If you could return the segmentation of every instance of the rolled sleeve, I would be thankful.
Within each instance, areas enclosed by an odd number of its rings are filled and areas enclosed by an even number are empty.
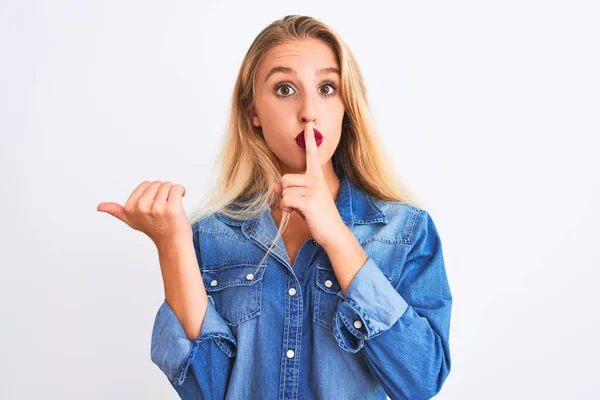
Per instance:
[[[199,347],[206,341],[211,338],[228,357],[235,357],[237,344],[230,328],[221,316],[216,310],[212,297],[208,296],[209,302],[198,337],[190,341],[187,337],[183,328],[169,304],[164,300],[156,315],[152,331],[151,346],[151,359],[163,372],[173,384],[180,385],[184,382],[187,371]]]
[[[449,337],[452,296],[446,271],[441,240],[431,215],[424,210],[415,208],[415,226],[410,240],[411,246],[405,259],[394,259],[399,276],[389,281],[373,260],[368,260],[358,272],[348,288],[343,302],[339,302],[334,321],[334,333],[341,347],[350,352],[362,351],[369,369],[384,388],[389,397],[395,399],[432,398],[439,392],[451,369]]]
[[[348,286],[344,299],[339,305],[333,321],[333,329],[334,335],[340,347],[345,350],[352,353],[358,352],[364,345],[364,341],[379,335],[395,324],[408,308],[408,304],[396,290],[382,271],[378,268],[373,259],[369,257]]]

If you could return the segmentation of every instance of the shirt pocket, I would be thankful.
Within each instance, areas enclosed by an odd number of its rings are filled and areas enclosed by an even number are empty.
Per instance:
[[[261,310],[263,279],[267,264],[252,260],[242,260],[238,261],[230,261],[212,266],[205,266],[201,267],[203,281],[208,295],[213,298],[216,309],[229,325],[236,326],[260,314]]]
[[[332,330],[332,324],[334,315],[337,310],[338,306],[343,300],[340,284],[339,283],[332,268],[325,265],[316,265],[316,285],[313,306],[313,322],[326,328]]]

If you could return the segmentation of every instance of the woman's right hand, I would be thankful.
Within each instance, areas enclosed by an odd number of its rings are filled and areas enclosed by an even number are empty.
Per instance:
[[[102,202],[97,207],[97,211],[105,212],[124,222],[132,228],[146,234],[156,244],[177,240],[181,237],[188,237],[192,235],[192,229],[182,204],[182,198],[185,194],[185,188],[180,185],[158,181],[144,181],[131,193],[124,206],[113,202]]]

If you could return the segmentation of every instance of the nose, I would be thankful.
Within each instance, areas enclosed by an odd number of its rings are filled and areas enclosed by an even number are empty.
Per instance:
[[[303,125],[308,122],[315,122],[316,118],[316,110],[317,100],[311,96],[311,93],[305,93],[303,96],[301,106],[300,105],[299,118]]]

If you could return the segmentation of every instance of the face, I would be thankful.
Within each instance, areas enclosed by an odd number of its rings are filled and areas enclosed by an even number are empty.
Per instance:
[[[306,169],[306,151],[296,143],[295,137],[304,130],[306,122],[314,121],[314,129],[319,131],[324,138],[318,148],[322,166],[331,168],[331,158],[340,141],[344,111],[344,106],[339,92],[340,84],[340,73],[326,69],[340,70],[334,51],[321,40],[308,39],[279,45],[269,50],[258,67],[255,85],[255,97],[253,122],[254,126],[261,127],[266,143],[279,160],[282,173],[304,173]],[[284,71],[272,70],[277,67],[285,67]]]

